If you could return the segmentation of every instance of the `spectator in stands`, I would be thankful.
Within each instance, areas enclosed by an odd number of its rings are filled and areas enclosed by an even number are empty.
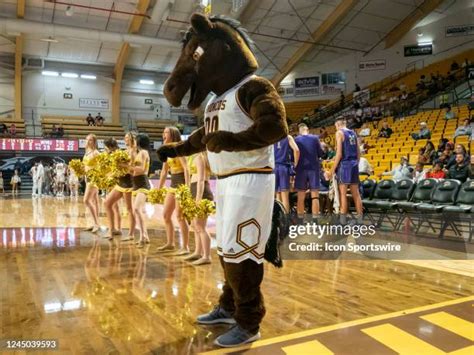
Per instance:
[[[15,137],[17,133],[17,129],[15,124],[13,122],[10,126],[9,130],[9,134],[11,137]]]
[[[360,133],[359,131],[359,136],[363,137],[367,137],[370,136],[371,131],[367,123],[364,123],[361,128]]]
[[[356,82],[355,87],[354,93],[362,91],[361,90],[361,88],[360,87]]]
[[[426,122],[421,122],[420,125],[420,130],[417,134],[416,132],[411,134],[411,137],[415,140],[426,139],[430,139],[431,137],[431,132],[428,128]]]
[[[408,95],[406,91],[403,91],[400,97],[401,102],[402,101],[406,101],[408,97]]]
[[[455,154],[451,155],[446,165],[446,168],[449,170],[451,166],[455,165],[456,163],[456,155],[458,154],[462,154],[464,157],[464,161],[467,162],[469,161],[470,157],[466,150],[466,148],[461,144],[457,144],[454,151]]]
[[[466,181],[470,175],[470,169],[469,162],[465,160],[465,156],[463,154],[459,153],[455,155],[455,164],[450,167],[447,174],[448,178],[453,179],[455,179],[461,181],[462,183]]]
[[[57,137],[58,130],[55,123],[53,123],[53,124],[50,136],[53,137]]]
[[[8,128],[5,123],[1,123],[0,126],[0,134],[4,136],[8,133]]]
[[[61,138],[64,136],[64,129],[62,125],[62,123],[60,123],[58,128],[57,131],[57,135],[60,139]]]
[[[369,175],[369,176],[373,174],[373,168],[367,159],[362,155],[361,155],[359,159],[359,165],[358,163],[359,171],[359,175]]]
[[[451,72],[452,71],[455,71],[459,69],[459,64],[454,60],[450,67]]]
[[[335,150],[334,149],[331,145],[328,144],[327,147],[327,159],[329,159],[329,160],[334,158],[336,154]]]
[[[104,122],[104,118],[102,117],[100,113],[99,112],[95,119],[95,125],[98,126],[103,126]]]
[[[392,136],[393,131],[389,126],[387,121],[383,121],[382,126],[377,137],[378,138],[390,138],[391,134]]]
[[[439,143],[437,149],[438,156],[439,156],[445,151],[446,147],[446,146],[449,141],[447,138],[440,138]]]
[[[401,159],[400,164],[397,166],[391,171],[384,172],[378,176],[381,178],[383,176],[392,176],[392,180],[397,181],[399,181],[403,179],[411,179],[412,177],[412,172],[413,170],[408,163],[408,158],[404,155]]]
[[[421,74],[420,79],[416,85],[417,91],[421,91],[425,89],[426,88],[425,79],[425,75],[422,75]]]
[[[437,156],[437,152],[432,142],[428,141],[425,146],[424,148],[420,149],[420,153],[421,153],[418,158],[418,162],[431,165]]]
[[[94,126],[95,124],[95,120],[91,115],[91,113],[89,113],[86,119],[87,121],[87,125],[90,126]]]
[[[345,96],[343,92],[341,90],[340,99],[340,107],[341,109],[344,108],[345,102]]]
[[[451,106],[449,105],[447,105],[446,108],[445,117],[443,117],[447,120],[455,118],[455,114],[452,110]]]
[[[420,162],[418,162],[415,167],[415,169],[413,173],[413,179],[414,183],[417,183],[426,178],[426,174],[427,172],[424,168],[424,164]]]
[[[464,125],[458,127],[456,130],[453,138],[455,138],[459,136],[472,136],[473,131],[472,126],[470,123],[470,121],[467,117],[464,121]]]
[[[440,162],[436,162],[433,167],[426,175],[427,178],[442,179],[446,178],[446,174],[444,170],[443,169],[442,165]]]

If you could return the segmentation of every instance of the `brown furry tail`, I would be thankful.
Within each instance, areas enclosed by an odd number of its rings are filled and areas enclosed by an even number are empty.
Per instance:
[[[289,224],[289,220],[284,207],[279,201],[275,200],[274,205],[272,219],[272,227],[271,231],[270,236],[266,245],[264,256],[265,259],[276,267],[281,268],[283,264],[280,252],[280,246],[282,242],[288,234]]]

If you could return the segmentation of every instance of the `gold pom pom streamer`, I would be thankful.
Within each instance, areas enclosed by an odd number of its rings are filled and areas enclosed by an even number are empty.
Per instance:
[[[85,167],[81,160],[79,159],[72,159],[69,163],[68,165],[69,167],[75,174],[78,178],[84,177],[86,173],[85,171]]]
[[[125,175],[129,173],[129,166],[131,159],[127,151],[123,150],[117,150],[109,154],[109,156],[111,167],[110,167],[115,177],[120,177]]]
[[[180,206],[183,217],[189,222],[197,216],[198,212],[198,207],[195,200],[193,198],[190,189],[189,185],[180,185],[176,188],[175,195],[176,199]]]
[[[215,214],[216,210],[214,202],[207,199],[202,199],[197,203],[197,207],[198,211],[197,214],[197,218],[201,218],[200,219],[208,217],[210,215]]]
[[[147,196],[147,200],[149,203],[156,204],[163,204],[164,202],[165,197],[168,192],[169,188],[164,187],[160,189],[154,188],[150,190]]]

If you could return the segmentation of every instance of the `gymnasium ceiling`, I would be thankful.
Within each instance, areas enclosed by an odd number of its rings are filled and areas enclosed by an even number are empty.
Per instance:
[[[243,6],[236,11],[232,9],[232,0],[212,0],[212,13],[225,14],[239,19],[250,32],[257,46],[257,54],[260,65],[260,74],[270,78],[281,70],[298,48],[308,41],[313,41],[311,35],[333,12],[338,5],[346,0],[243,0]],[[315,65],[333,60],[353,51],[368,51],[383,41],[385,36],[405,18],[416,10],[425,0],[359,0],[323,38],[304,55],[299,64]],[[58,25],[65,25],[85,29],[92,29],[114,33],[127,33],[133,17],[130,13],[135,11],[138,0],[62,0],[63,4],[40,0],[25,0],[25,20]],[[37,57],[53,62],[84,63],[112,68],[117,60],[121,46],[120,42],[90,40],[64,36],[60,32],[48,39],[43,33],[26,32],[23,55],[27,57]],[[186,22],[199,5],[199,0],[151,0],[146,13],[150,17],[145,19],[137,35],[178,42],[181,38],[181,32],[187,28]],[[131,43],[131,51],[126,63],[127,70],[154,71],[166,73],[172,70],[180,51],[179,45],[150,45]],[[17,0],[0,0],[0,24],[3,18],[15,19],[17,15]],[[0,55],[15,52],[14,37],[7,33],[0,35]],[[456,1],[443,1],[432,15],[439,15],[448,11]],[[69,17],[66,13],[67,4],[73,5],[73,12]],[[103,11],[96,8],[123,12]]]

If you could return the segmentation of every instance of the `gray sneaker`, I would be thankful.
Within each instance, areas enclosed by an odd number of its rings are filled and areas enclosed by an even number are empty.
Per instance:
[[[215,339],[214,344],[223,347],[234,347],[238,346],[258,340],[261,337],[260,332],[253,334],[242,328],[238,325],[236,325],[229,330]]]
[[[197,322],[200,324],[217,324],[221,323],[230,324],[236,324],[236,322],[229,312],[226,311],[218,305],[217,304],[212,311],[206,314],[199,315],[197,318]]]

